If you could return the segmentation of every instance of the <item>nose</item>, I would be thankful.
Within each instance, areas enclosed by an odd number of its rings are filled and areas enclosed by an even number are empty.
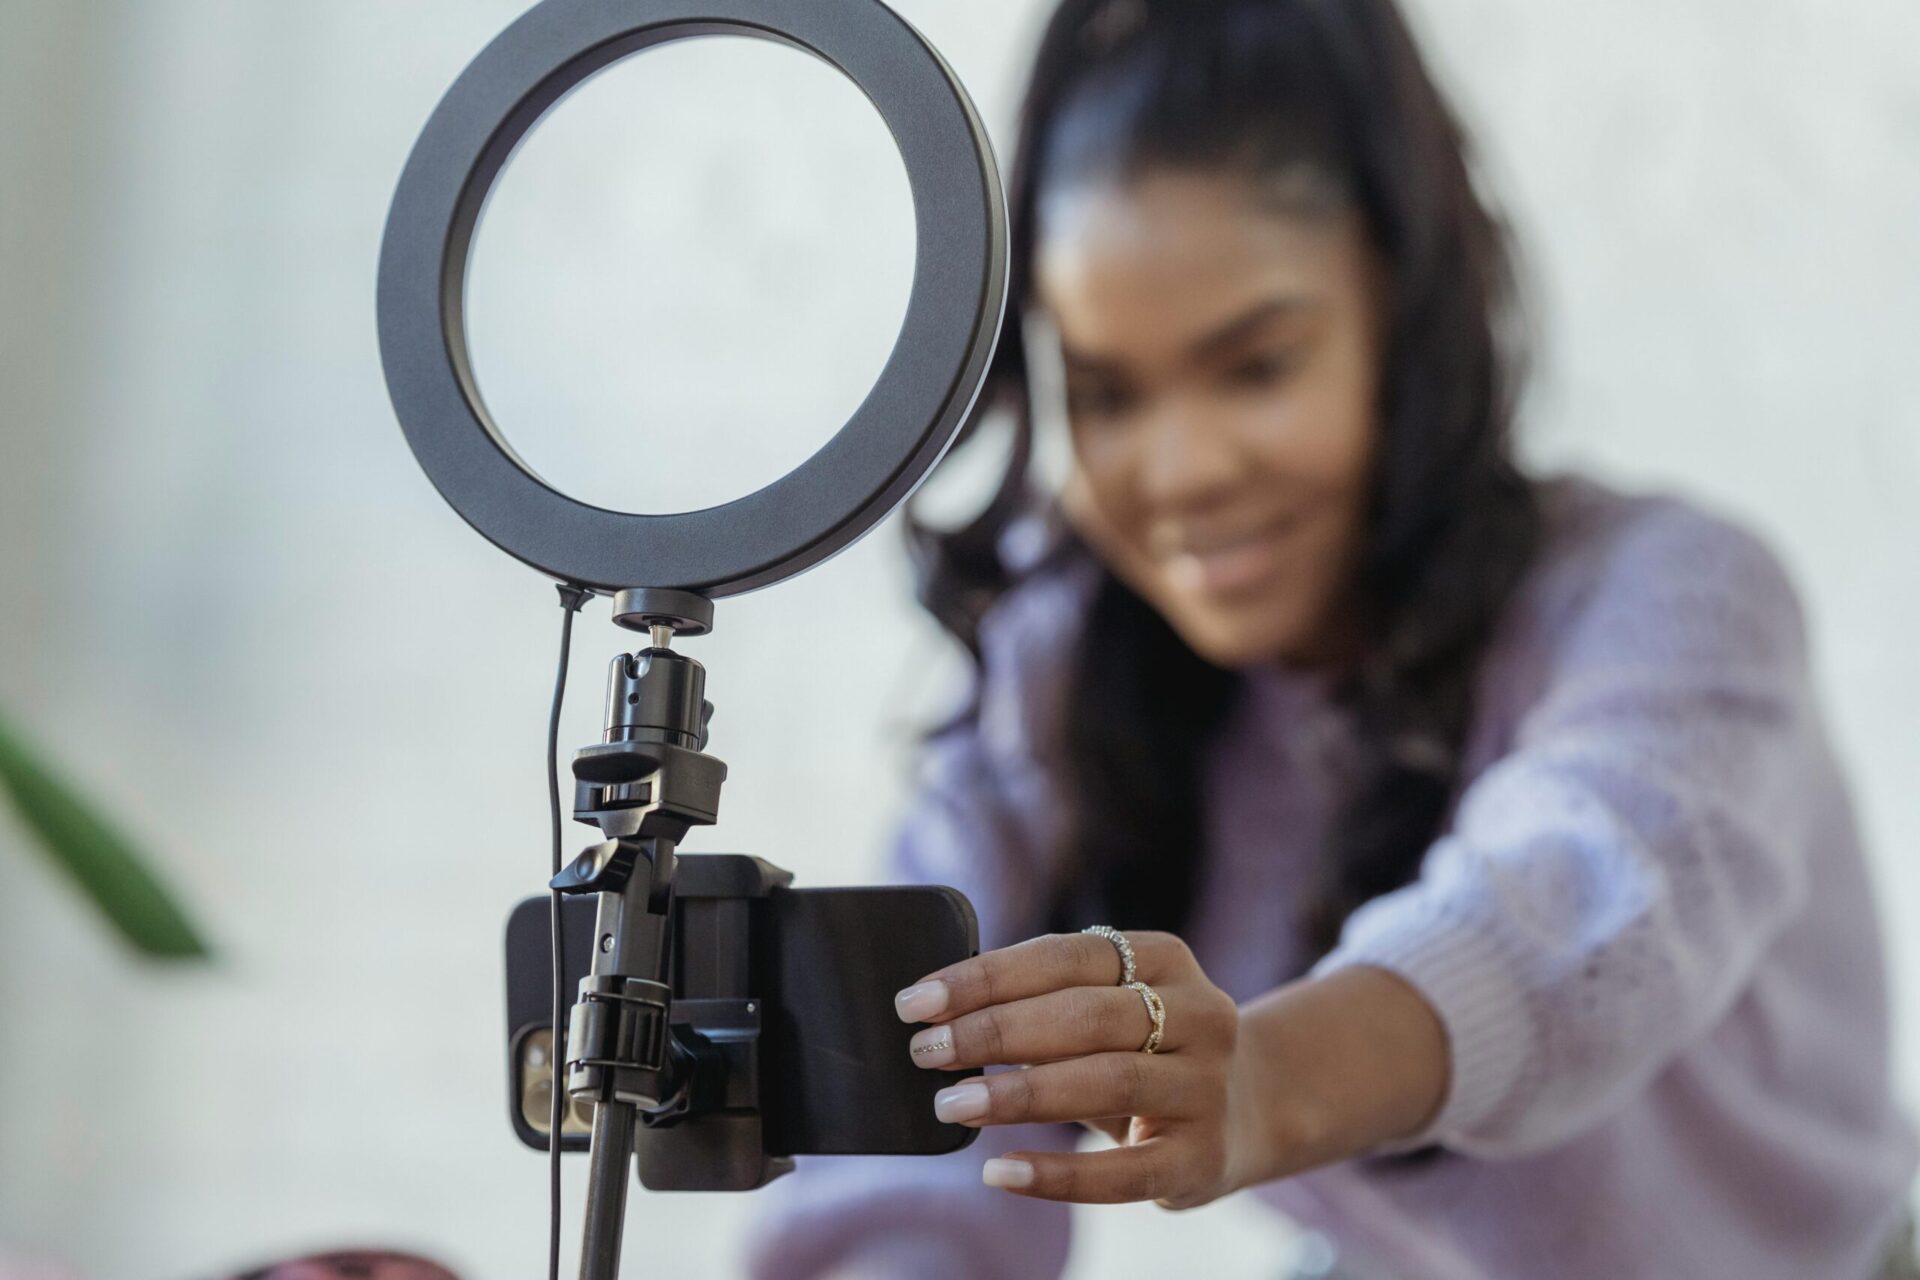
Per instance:
[[[1212,506],[1239,482],[1247,472],[1232,428],[1220,416],[1184,397],[1173,398],[1142,427],[1139,486],[1142,496],[1155,507],[1178,512],[1204,510]]]

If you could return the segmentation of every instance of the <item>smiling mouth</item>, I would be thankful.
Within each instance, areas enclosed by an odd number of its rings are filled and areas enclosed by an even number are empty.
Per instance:
[[[1298,514],[1251,533],[1180,547],[1164,558],[1167,571],[1182,588],[1209,595],[1232,595],[1266,583],[1277,571],[1284,547],[1301,523]]]

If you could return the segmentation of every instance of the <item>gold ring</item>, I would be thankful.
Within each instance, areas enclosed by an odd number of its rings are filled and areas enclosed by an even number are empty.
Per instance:
[[[1123,984],[1139,993],[1144,1001],[1152,1023],[1152,1029],[1139,1051],[1150,1054],[1157,1052],[1162,1041],[1165,1027],[1165,1010],[1163,1000],[1151,986],[1141,981],[1129,981]]]
[[[1094,925],[1083,928],[1082,933],[1104,938],[1117,949],[1121,960],[1123,972],[1117,984],[1123,986],[1132,984],[1136,979],[1137,975],[1135,955],[1130,941],[1120,932],[1106,925]]]

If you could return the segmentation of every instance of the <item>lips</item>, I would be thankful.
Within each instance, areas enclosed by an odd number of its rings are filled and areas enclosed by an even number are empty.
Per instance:
[[[1203,538],[1175,536],[1166,540],[1174,544],[1162,558],[1168,572],[1182,588],[1213,595],[1231,595],[1265,583],[1278,570],[1286,541],[1300,520],[1290,517],[1249,532],[1226,534],[1211,534]]]

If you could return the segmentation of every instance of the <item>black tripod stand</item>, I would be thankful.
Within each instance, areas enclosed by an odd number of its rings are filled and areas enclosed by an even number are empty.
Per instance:
[[[709,628],[710,604],[682,591],[627,591],[615,596],[616,620],[649,633],[652,644],[611,664],[604,740],[575,754],[575,816],[605,835],[554,878],[566,973],[579,983],[565,1044],[567,1103],[592,1103],[591,1140],[561,1132],[561,1148],[591,1150],[581,1280],[610,1280],[617,1272],[630,1164],[647,1190],[750,1191],[793,1169],[799,1155],[944,1155],[968,1143],[974,1131],[940,1122],[931,1105],[934,1094],[964,1073],[924,1070],[909,1059],[891,995],[915,978],[978,951],[977,923],[963,894],[946,886],[919,884],[795,888],[782,868],[747,854],[676,855],[676,846],[693,826],[714,823],[726,766],[704,752],[708,717],[703,668],[672,648],[673,639]],[[554,972],[549,899],[523,901],[509,919],[507,945],[509,1074],[515,1126],[528,1145],[553,1151],[553,1135],[525,1123],[536,1058],[525,1051],[565,997],[541,985]]]
[[[562,894],[596,894],[597,906],[591,974],[581,984],[566,1037],[567,1092],[594,1103],[590,1169],[580,1275],[583,1280],[610,1280],[618,1274],[628,1184],[638,1125],[669,1121],[687,1111],[703,1057],[724,1070],[717,1044],[691,1023],[674,1027],[670,972],[676,847],[693,826],[715,823],[726,765],[703,752],[712,706],[704,700],[704,668],[670,647],[674,636],[704,634],[711,626],[712,602],[680,591],[633,590],[615,597],[615,621],[650,633],[649,647],[615,659],[610,669],[604,741],[575,754],[575,818],[599,826],[607,839],[581,853],[551,884]]]

